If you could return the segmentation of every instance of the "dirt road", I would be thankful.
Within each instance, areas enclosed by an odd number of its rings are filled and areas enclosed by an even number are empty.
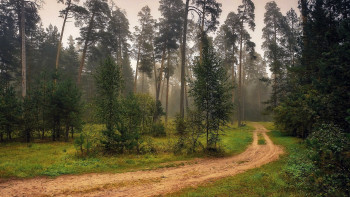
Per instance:
[[[160,169],[149,171],[143,171],[114,174],[94,174],[61,176],[55,179],[42,178],[38,178],[26,180],[16,180],[0,183],[0,196],[131,196],[135,197],[140,196],[148,196],[159,195],[174,192],[190,186],[196,186],[205,182],[241,173],[249,169],[256,168],[278,159],[283,152],[282,148],[274,144],[266,134],[267,130],[258,123],[254,124],[256,129],[253,135],[253,142],[245,152],[235,156],[226,158],[197,160],[197,163],[171,168]],[[266,145],[258,145],[258,133],[262,133],[266,141]]]

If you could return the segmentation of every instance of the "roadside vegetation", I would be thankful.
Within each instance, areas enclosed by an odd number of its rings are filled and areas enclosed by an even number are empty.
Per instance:
[[[275,145],[283,146],[285,153],[279,160],[265,165],[259,168],[253,169],[235,176],[222,179],[194,188],[189,188],[173,194],[168,195],[170,196],[244,196],[305,196],[307,193],[297,188],[291,186],[296,183],[288,181],[287,171],[289,171],[289,165],[293,159],[294,160],[302,155],[306,155],[306,148],[301,139],[293,137],[287,136],[281,132],[273,130],[273,131],[267,133]],[[260,123],[263,125],[271,129],[273,123]]]
[[[197,158],[208,157],[203,152],[199,152],[187,155],[183,155],[173,154],[173,147],[177,140],[174,130],[173,123],[167,128],[167,137],[157,137],[147,136],[142,143],[149,151],[142,154],[124,154],[120,155],[102,154],[96,150],[102,145],[98,143],[98,136],[91,136],[90,139],[93,145],[88,156],[82,156],[80,152],[80,148],[75,146],[73,141],[65,142],[44,142],[24,144],[17,142],[4,143],[0,145],[0,178],[27,178],[39,176],[48,176],[53,177],[66,174],[101,173],[116,173],[139,170],[146,170],[158,168],[171,167],[182,165],[186,162],[190,162],[191,159]],[[230,125],[224,128],[224,133],[221,146],[226,155],[235,155],[243,152],[252,141],[252,134],[253,128],[249,126],[238,128]],[[83,133],[94,131],[98,134],[103,130],[103,126],[99,125],[88,125],[84,128]],[[199,139],[205,144],[205,138]],[[173,162],[175,161],[185,161],[183,162]],[[84,150],[86,149],[84,144]]]
[[[305,140],[287,135],[285,132],[278,131],[274,129],[273,123],[269,122],[260,122],[271,131],[267,133],[275,145],[283,146],[285,153],[279,160],[265,165],[259,168],[250,170],[244,173],[231,177],[216,181],[194,188],[188,188],[168,196],[228,196],[232,195],[237,196],[310,196],[314,195],[319,196],[347,196],[349,193],[349,180],[347,170],[337,164],[340,163],[345,166],[349,164],[347,159],[348,157],[342,153],[349,144],[349,136],[342,135],[336,127],[325,127],[316,133]]]

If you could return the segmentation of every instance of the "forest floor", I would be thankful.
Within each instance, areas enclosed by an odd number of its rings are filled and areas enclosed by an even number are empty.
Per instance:
[[[147,171],[141,171],[111,174],[103,174],[99,173],[80,175],[65,175],[54,179],[44,178],[39,178],[19,180],[11,180],[0,183],[1,196],[135,196],[146,196],[161,195],[178,191],[184,188],[197,186],[204,183],[244,172],[250,169],[256,168],[273,161],[277,160],[284,150],[281,147],[274,144],[266,133],[268,131],[260,124],[254,123],[255,130],[253,134],[253,143],[242,153],[232,157],[209,159],[198,159],[179,167],[166,168]],[[258,144],[258,137],[261,134],[265,140],[265,144]]]

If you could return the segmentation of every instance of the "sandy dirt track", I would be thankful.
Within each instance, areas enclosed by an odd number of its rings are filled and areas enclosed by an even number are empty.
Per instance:
[[[0,183],[0,196],[65,196],[131,196],[135,197],[140,196],[148,196],[161,195],[174,192],[187,187],[200,185],[209,181],[238,174],[250,169],[256,168],[278,159],[283,152],[282,148],[273,144],[271,140],[266,134],[267,130],[261,125],[255,122],[254,127],[256,128],[253,134],[253,143],[248,147],[246,151],[236,156],[224,158],[199,160],[194,164],[190,164],[178,167],[158,169],[150,171],[142,171],[112,174],[95,174],[75,175],[61,176],[55,179],[43,178],[37,178],[25,180],[11,180],[6,182]],[[262,133],[266,141],[266,145],[258,145],[258,133]]]

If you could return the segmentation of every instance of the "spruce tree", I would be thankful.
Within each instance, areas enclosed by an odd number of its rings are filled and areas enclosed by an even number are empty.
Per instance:
[[[205,125],[204,130],[205,128],[207,148],[215,148],[220,139],[219,137],[221,133],[221,127],[225,125],[229,119],[232,107],[230,91],[231,87],[228,82],[227,72],[221,59],[220,60],[212,47],[206,37],[204,41],[202,61],[197,59],[197,61],[193,69],[195,80],[190,84],[191,88],[190,93],[194,100],[195,107],[200,112],[201,118]]]

